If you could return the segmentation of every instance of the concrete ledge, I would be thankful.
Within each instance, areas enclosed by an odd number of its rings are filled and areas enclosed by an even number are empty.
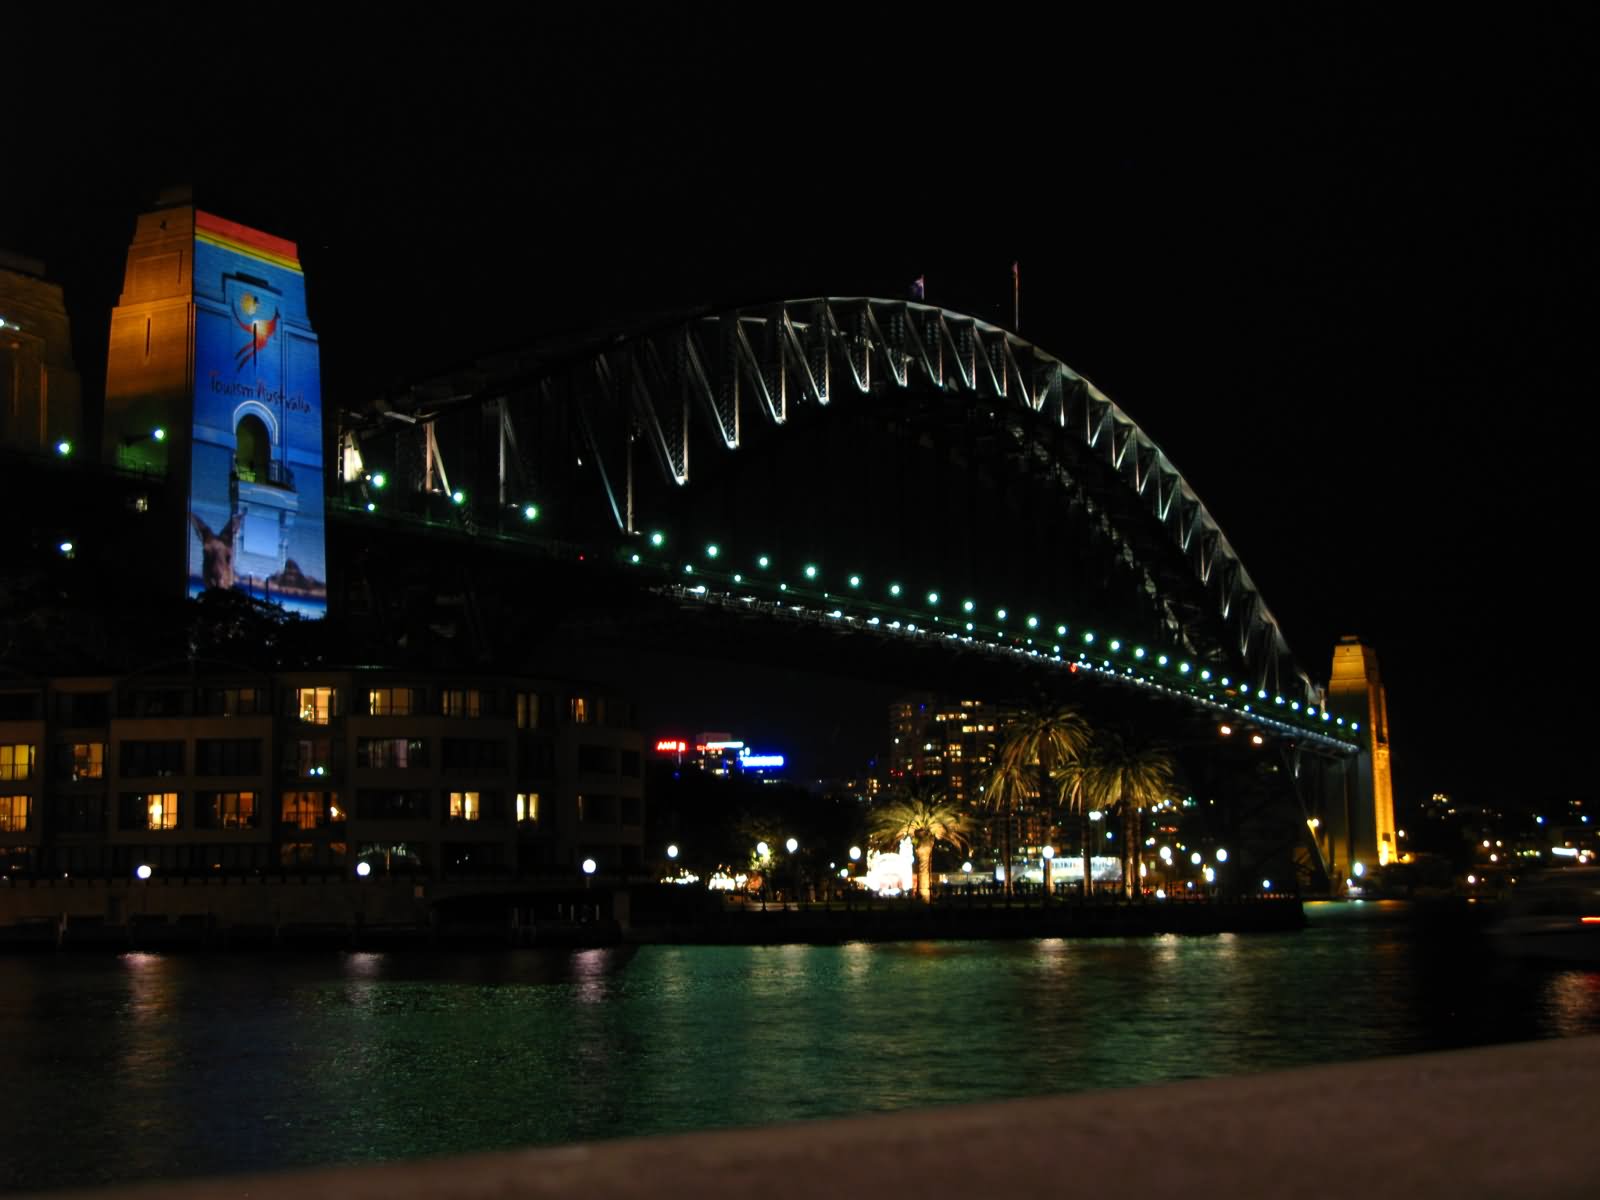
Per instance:
[[[897,1195],[964,1197],[1047,1195],[1279,1197],[1298,1194],[1345,1197],[1592,1197],[1600,1193],[1600,1175],[1591,1158],[1600,1036],[1376,1060],[1256,1076],[914,1111],[755,1129],[625,1140],[445,1159],[50,1195],[180,1200],[533,1200],[552,1196],[598,1200],[755,1195],[767,1200]]]

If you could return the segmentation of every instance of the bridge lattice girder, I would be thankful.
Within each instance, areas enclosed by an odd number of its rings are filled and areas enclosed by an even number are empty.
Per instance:
[[[851,396],[890,396],[924,390],[993,406],[1010,451],[1059,483],[1166,611],[1170,635],[1203,656],[1208,647],[1194,644],[1200,616],[1227,634],[1226,657],[1243,665],[1253,686],[1316,702],[1321,694],[1295,660],[1278,624],[1218,523],[1159,446],[1114,402],[1065,363],[1009,331],[976,318],[916,302],[837,297],[802,299],[700,315],[621,338],[501,355],[415,386],[386,405],[404,420],[427,423],[472,407],[498,461],[489,465],[481,444],[474,452],[476,481],[497,470],[502,503],[532,469],[523,447],[553,438],[577,444],[597,472],[615,529],[629,534],[636,530],[634,445],[645,443],[669,488],[686,487],[703,452],[717,445],[736,452],[748,439],[750,421],[781,429],[806,408],[845,404]],[[445,480],[446,455],[429,434],[422,467]]]

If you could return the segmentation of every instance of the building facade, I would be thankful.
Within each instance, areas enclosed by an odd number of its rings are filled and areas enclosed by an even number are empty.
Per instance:
[[[270,873],[412,875],[430,878],[499,875],[570,882],[589,858],[602,875],[625,878],[641,868],[644,816],[642,745],[632,706],[619,695],[551,680],[430,674],[390,669],[57,679],[0,685],[0,876],[122,878],[142,867],[182,877]]]

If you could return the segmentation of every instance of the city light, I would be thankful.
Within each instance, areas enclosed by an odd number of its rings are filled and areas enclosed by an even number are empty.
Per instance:
[[[765,569],[769,567],[770,563],[770,558],[765,555],[761,555],[757,561],[760,568]]]
[[[523,507],[522,514],[524,519],[531,522],[537,519],[539,514],[538,506],[532,504],[528,504]]]
[[[1231,725],[1227,724],[1223,724],[1219,727],[1219,731],[1222,736],[1231,736],[1234,731]]]
[[[786,840],[785,845],[788,852],[792,854],[796,852],[799,848],[799,844],[797,839],[791,836]]]
[[[848,580],[850,588],[859,588],[861,581],[860,575],[851,575]]]
[[[464,504],[466,497],[464,492],[458,489],[451,494],[451,499],[453,503],[459,506]]]
[[[61,554],[70,557],[73,555],[75,547],[73,542],[69,541],[64,541],[60,543],[58,548]]]
[[[676,859],[679,854],[679,847],[675,844],[669,844],[666,849],[666,854],[669,859]]]
[[[370,483],[373,488],[381,490],[386,486],[387,481],[386,474],[380,471],[373,474],[370,478]]]
[[[583,873],[588,876],[592,876],[597,870],[597,862],[592,858],[584,858],[582,865]]]
[[[1007,619],[1007,609],[1001,608],[996,610],[996,619],[1002,622]]]
[[[1203,868],[1203,875],[1207,884],[1215,882],[1215,869],[1209,865]]]
[[[859,861],[862,853],[860,846],[853,845],[849,848],[848,855],[852,861]]]
[[[815,580],[819,569],[813,564],[807,564],[804,568],[804,574],[808,580]]]
[[[1215,852],[1215,858],[1220,863],[1226,862],[1228,858],[1228,853],[1226,849],[1222,848],[1218,848]]]
[[[939,594],[934,591],[930,591],[927,595],[927,603],[931,606],[937,606],[939,602]]]
[[[71,456],[72,448],[71,441],[63,440],[57,443],[56,448],[58,454],[63,457]]]
[[[705,551],[708,558],[714,559],[718,557],[720,553],[720,548],[716,543],[711,543],[706,546]]]
[[[963,611],[967,613],[971,613],[976,609],[975,601],[968,599],[963,602]]]
[[[1052,860],[1055,854],[1054,849],[1052,845],[1044,845],[1041,850],[1041,856],[1047,861]]]
[[[771,856],[770,846],[766,841],[762,840],[757,843],[755,849],[758,858],[765,859]]]
[[[1353,875],[1358,878],[1364,876],[1365,872],[1365,866],[1361,862],[1357,861],[1353,863],[1352,870]]]
[[[151,878],[153,871],[152,867],[148,864],[140,864],[135,871],[135,876],[141,880],[147,880]]]
[[[165,440],[167,435],[164,427],[156,427],[152,432],[151,436],[156,441],[160,442]]]
[[[891,583],[888,590],[890,595],[897,597],[901,594],[901,586],[897,583]]]
[[[1197,866],[1201,865],[1203,858],[1200,852],[1197,851],[1190,854],[1190,859],[1192,864]]]
[[[364,878],[370,876],[372,868],[370,863],[364,861],[358,863],[356,867],[356,873],[359,877]]]
[[[1262,891],[1272,891],[1272,881],[1269,879],[1262,879]]]
[[[658,548],[664,545],[665,540],[665,535],[659,531],[654,531],[650,536],[650,541],[651,545]]]

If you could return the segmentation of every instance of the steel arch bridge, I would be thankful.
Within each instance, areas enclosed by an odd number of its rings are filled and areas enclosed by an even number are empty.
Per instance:
[[[821,296],[692,315],[623,334],[555,342],[492,357],[385,397],[341,430],[344,501],[355,509],[407,507],[479,535],[561,539],[568,544],[608,547],[656,588],[710,604],[748,605],[787,619],[810,619],[1058,662],[1298,733],[1329,749],[1353,750],[1356,730],[1327,713],[1323,691],[1297,663],[1279,625],[1217,521],[1160,447],[1116,404],[1068,365],[1001,326],[920,302]],[[963,490],[971,499],[958,552],[939,534],[904,535],[912,513],[949,513]],[[891,471],[896,483],[807,512],[793,507],[794,494],[824,495]],[[865,527],[880,546],[918,543],[870,577],[857,565],[874,556]],[[766,528],[752,530],[752,514],[792,505]],[[1016,549],[1024,540],[1034,553],[1033,568],[1018,568]],[[788,538],[772,525],[823,527]],[[781,562],[766,550],[788,540]]]

